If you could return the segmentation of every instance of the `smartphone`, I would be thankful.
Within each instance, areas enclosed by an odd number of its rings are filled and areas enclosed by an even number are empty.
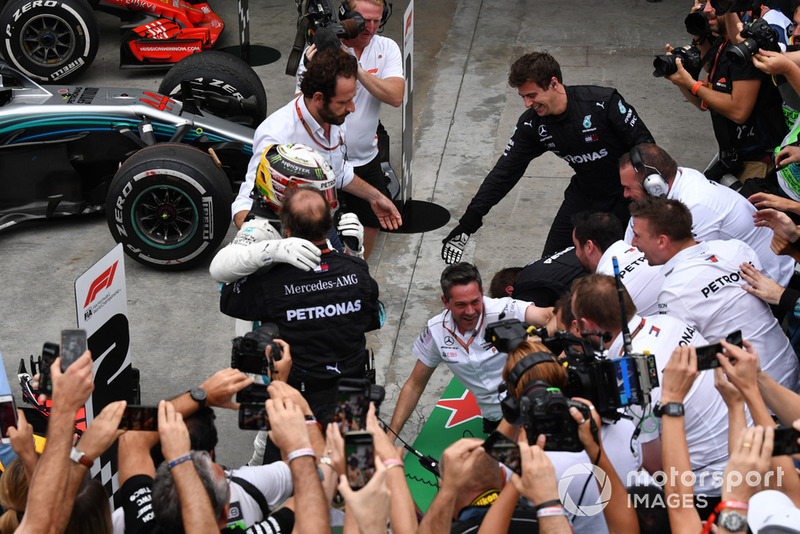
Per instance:
[[[124,412],[118,428],[126,430],[153,431],[158,431],[158,406],[127,405]]]
[[[267,390],[267,385],[258,383],[253,383],[236,393],[235,400],[238,403],[245,403],[256,404],[260,403],[263,407],[265,401],[270,398],[270,396]]]
[[[63,372],[87,350],[87,335],[85,329],[66,329],[61,331],[61,345],[60,349],[61,361],[61,370]]]
[[[487,437],[482,446],[485,451],[492,457],[519,475],[521,475],[521,458],[518,444],[503,434],[495,430]]]
[[[720,363],[716,356],[717,353],[723,353],[723,348],[721,343],[716,343],[699,347],[696,347],[697,359],[697,365],[698,371],[707,370],[720,367]],[[742,334],[740,329],[726,336],[726,341],[731,344],[742,347]]]
[[[239,428],[246,430],[259,430],[268,431],[270,427],[265,405],[263,402],[259,403],[242,402],[240,405],[238,418]]]
[[[372,433],[367,431],[354,431],[345,434],[345,451],[346,473],[350,486],[353,490],[357,490],[365,486],[375,472],[374,461],[374,445]]]
[[[798,445],[798,439],[800,439],[800,432],[789,426],[780,426],[775,429],[774,438],[774,443],[772,456],[776,456],[800,454],[800,445]]]
[[[39,375],[38,392],[47,396],[52,397],[52,379],[50,371],[50,367],[55,361],[58,358],[60,349],[59,345],[51,342],[46,342],[43,344],[42,355],[39,365]]]
[[[17,413],[15,404],[12,395],[2,395],[0,398],[0,432],[2,432],[2,439],[0,439],[0,443],[6,444],[10,444],[10,438],[7,437],[7,432],[10,427],[17,427]]]
[[[366,417],[368,412],[370,399],[368,387],[359,383],[364,381],[354,381],[351,383],[343,379],[341,379],[337,388],[336,399],[336,406],[333,419],[338,425],[341,433],[353,432],[366,430]]]

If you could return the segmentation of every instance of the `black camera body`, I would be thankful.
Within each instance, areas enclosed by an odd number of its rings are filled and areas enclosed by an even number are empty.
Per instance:
[[[266,375],[271,374],[274,361],[280,361],[282,356],[281,347],[273,341],[278,336],[278,326],[272,323],[265,323],[254,331],[249,332],[232,340],[231,367],[247,373]],[[271,347],[270,356],[266,357],[265,352],[267,347]]]
[[[654,77],[662,77],[671,75],[677,72],[677,66],[676,59],[680,58],[684,68],[695,79],[699,76],[702,65],[702,54],[698,47],[694,45],[687,46],[673,49],[671,54],[665,54],[656,56],[653,62],[654,69],[653,74]]]
[[[701,9],[697,11],[688,14],[684,20],[684,24],[687,31],[690,35],[697,37],[697,42],[701,42],[712,34],[708,19]]]
[[[756,9],[760,6],[761,2],[757,2],[754,0],[709,0],[712,6],[715,10],[716,15],[719,16],[729,12],[734,12],[739,13]]]
[[[519,412],[529,443],[535,443],[538,436],[543,433],[546,437],[545,450],[577,452],[582,451],[584,448],[578,436],[578,425],[569,412],[570,407],[575,407],[581,412],[584,419],[591,419],[589,407],[583,403],[568,398],[557,388],[552,387],[541,381],[534,381],[526,390],[519,400]]]
[[[308,4],[307,10],[304,15],[309,20],[309,28],[306,34],[306,45],[317,44],[319,50],[324,49],[324,46],[320,47],[319,39],[314,36],[319,32],[333,34],[338,39],[355,37],[353,34],[356,30],[352,26],[357,28],[357,35],[363,31],[365,26],[365,22],[362,16],[358,12],[352,11],[348,11],[348,22],[348,29],[341,23],[337,22],[332,8],[330,4],[327,0],[310,0]]]
[[[731,47],[725,52],[733,63],[740,65],[744,64],[750,61],[754,54],[758,52],[759,48],[776,52],[780,52],[779,36],[777,31],[769,25],[765,19],[761,18],[745,26],[741,32],[741,37],[745,40]]]
[[[338,394],[362,395],[365,399],[365,403],[368,409],[369,402],[374,402],[376,409],[376,414],[378,414],[379,407],[385,398],[385,387],[374,384],[369,379],[347,378],[342,378],[338,380],[337,389]]]
[[[34,361],[31,355],[31,365],[32,373],[36,373],[37,366],[39,371],[38,392],[52,398],[52,380],[50,368],[53,363],[60,355],[60,345],[52,342],[44,342],[42,350],[42,354],[38,361]]]

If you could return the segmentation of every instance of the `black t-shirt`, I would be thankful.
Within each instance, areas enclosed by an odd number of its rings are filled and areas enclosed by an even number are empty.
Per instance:
[[[291,533],[294,527],[294,512],[288,508],[283,508],[272,514],[266,519],[249,527],[246,531],[246,534],[286,534]]]
[[[553,306],[558,298],[568,290],[575,279],[588,274],[580,263],[575,252],[575,247],[571,246],[548,257],[537,260],[527,265],[521,272],[514,286],[512,298],[532,302],[540,307],[548,307]]]
[[[157,525],[152,504],[152,492],[153,478],[147,475],[135,475],[127,480],[118,491],[116,497],[125,511],[125,534],[149,534],[161,532]]]
[[[767,156],[771,156],[775,147],[779,145],[787,132],[782,113],[782,99],[778,90],[769,77],[757,68],[749,61],[741,65],[734,64],[726,53],[732,46],[730,42],[720,38],[713,44],[709,65],[709,80],[714,91],[731,94],[733,87],[733,82],[743,80],[761,80],[761,86],[753,109],[747,120],[741,125],[710,108],[713,129],[721,151],[735,150],[742,161],[757,161]]]

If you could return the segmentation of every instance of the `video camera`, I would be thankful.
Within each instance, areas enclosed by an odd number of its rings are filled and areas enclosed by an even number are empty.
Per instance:
[[[278,328],[274,323],[264,323],[257,329],[235,338],[232,341],[231,367],[249,373],[264,375],[271,375],[274,369],[274,361],[280,361],[282,356],[281,347],[273,340],[280,335]],[[267,347],[272,347],[268,358],[265,353]]]
[[[302,48],[304,43],[307,47],[314,43],[319,51],[341,45],[339,39],[345,38],[349,39],[357,37],[365,28],[365,22],[362,16],[356,12],[346,11],[348,18],[341,17],[345,11],[345,4],[339,11],[340,22],[336,22],[333,10],[328,0],[296,0],[298,12],[298,26],[294,44],[287,65],[286,73],[293,76],[295,75],[302,56]]]
[[[725,52],[733,63],[739,65],[743,65],[750,61],[754,54],[758,52],[759,48],[766,50],[777,52],[781,52],[778,32],[773,28],[769,24],[765,19],[761,18],[743,27],[740,36],[745,40],[733,46]]]

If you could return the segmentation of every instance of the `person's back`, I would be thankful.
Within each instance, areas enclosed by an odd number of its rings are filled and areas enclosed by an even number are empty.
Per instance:
[[[715,240],[694,245],[676,254],[664,267],[665,281],[659,296],[659,312],[679,318],[696,327],[707,340],[714,343],[736,330],[741,330],[744,338],[751,342],[760,355],[762,369],[781,384],[795,391],[799,389],[798,384],[798,361],[787,338],[766,303],[742,289],[743,280],[739,272],[740,263],[749,262],[760,270],[761,266],[759,259],[751,247],[738,240]]]

